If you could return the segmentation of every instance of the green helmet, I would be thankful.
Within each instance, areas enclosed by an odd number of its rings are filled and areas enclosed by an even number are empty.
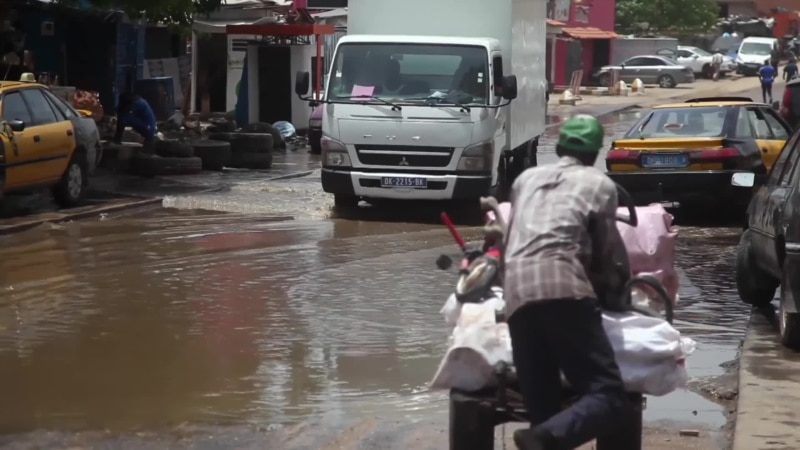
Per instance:
[[[558,145],[564,149],[577,152],[598,153],[603,144],[604,129],[600,123],[595,117],[584,114],[580,114],[566,120],[561,126],[559,134]]]

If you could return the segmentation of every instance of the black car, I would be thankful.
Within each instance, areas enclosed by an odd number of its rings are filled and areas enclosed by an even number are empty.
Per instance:
[[[746,303],[758,307],[769,306],[779,288],[780,309],[779,318],[781,340],[785,346],[800,350],[800,172],[797,168],[800,163],[800,131],[796,131],[786,143],[765,183],[757,188],[747,209],[747,221],[737,249],[736,268],[736,282],[739,296]],[[753,174],[740,173],[732,176],[732,185],[743,187],[753,186],[756,182]]]

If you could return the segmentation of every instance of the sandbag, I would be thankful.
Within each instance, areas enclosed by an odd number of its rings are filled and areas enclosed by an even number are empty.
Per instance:
[[[674,306],[678,299],[679,280],[675,268],[675,252],[677,232],[672,227],[673,217],[659,203],[644,207],[637,207],[638,227],[633,227],[621,222],[617,222],[617,227],[627,250],[631,270],[634,275],[640,275],[649,274],[655,276],[663,285]],[[620,213],[627,214],[627,208],[619,208]]]
[[[695,349],[696,344],[692,339],[683,337],[672,325],[660,318],[646,316],[632,312],[627,313],[603,313],[603,325],[613,349],[627,390],[655,396],[662,396],[687,385],[688,377],[685,360]],[[446,322],[455,324],[449,342],[449,347],[438,368],[430,385],[431,389],[450,389],[455,388],[467,391],[474,391],[493,386],[497,383],[493,367],[500,362],[513,363],[511,342],[507,323],[496,323],[496,311],[505,307],[501,291],[494,290],[498,296],[479,304],[469,303],[460,306],[452,295],[442,309]]]

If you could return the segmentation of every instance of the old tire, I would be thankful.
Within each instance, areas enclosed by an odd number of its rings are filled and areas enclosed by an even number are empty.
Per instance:
[[[195,156],[202,160],[202,168],[208,170],[221,171],[225,165],[229,164],[232,156],[231,145],[229,142],[210,140],[204,140],[200,141],[196,141],[192,144]]]
[[[213,133],[209,135],[209,140],[217,140],[231,143],[231,150],[233,154],[242,153],[271,153],[273,149],[273,142],[271,134],[245,133]]]
[[[214,122],[206,128],[207,133],[230,132],[234,132],[236,128],[236,123],[233,121],[226,121],[222,122]]]
[[[165,157],[181,157],[185,158],[194,156],[194,151],[191,144],[175,139],[168,139],[164,140],[155,140],[154,145],[155,153],[160,156]]]
[[[67,168],[60,181],[52,189],[52,194],[55,201],[59,206],[64,208],[76,206],[80,201],[84,192],[84,189],[87,185],[87,165],[80,154],[76,153],[69,163]]]
[[[750,230],[745,230],[740,238],[736,253],[735,277],[738,295],[744,303],[757,307],[761,307],[769,305],[772,301],[779,283],[767,274],[764,273],[753,264],[750,249]]]
[[[202,160],[197,157],[180,158],[176,157],[161,157],[157,155],[149,155],[139,154],[131,158],[129,168],[131,174],[142,176],[153,176],[176,175],[195,174],[202,172]]]
[[[286,143],[282,135],[271,123],[251,123],[242,128],[245,133],[268,134],[272,136],[273,144],[273,148],[286,149]]]
[[[269,169],[272,165],[272,153],[253,153],[235,152],[231,154],[229,166],[234,168],[255,169]]]
[[[451,391],[450,395],[449,416],[449,450],[494,450],[494,425],[489,408],[484,407],[477,401],[464,400],[462,396],[456,391]]]
[[[676,83],[674,78],[670,75],[661,75],[657,80],[658,85],[662,88],[672,88],[676,87]]]

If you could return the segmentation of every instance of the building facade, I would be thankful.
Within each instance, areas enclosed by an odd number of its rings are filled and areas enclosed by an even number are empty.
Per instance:
[[[553,37],[548,49],[551,53],[548,62],[550,66],[547,70],[548,76],[555,85],[568,85],[573,73],[578,70],[583,70],[583,82],[589,81],[593,69],[610,63],[612,41],[618,36],[614,33],[616,0],[548,0],[548,20],[564,23],[559,35]]]

